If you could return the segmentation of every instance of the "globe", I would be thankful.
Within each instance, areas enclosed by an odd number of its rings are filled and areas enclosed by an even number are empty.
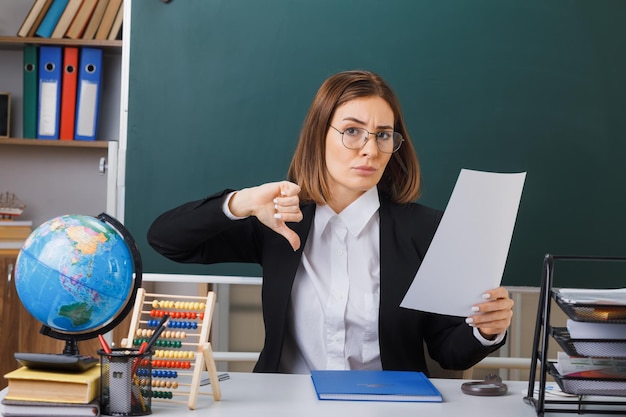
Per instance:
[[[97,217],[82,215],[65,215],[53,218],[37,227],[25,241],[19,253],[15,267],[15,283],[18,296],[28,312],[43,324],[42,333],[68,342],[65,353],[78,354],[75,341],[92,338],[113,328],[126,316],[132,307],[137,289],[141,283],[141,260],[134,241],[123,225],[103,212]]]

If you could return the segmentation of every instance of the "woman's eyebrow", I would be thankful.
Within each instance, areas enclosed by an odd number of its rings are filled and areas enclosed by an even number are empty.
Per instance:
[[[365,122],[358,119],[354,117],[348,116],[344,118],[343,121],[352,121],[363,125],[367,124]],[[387,125],[380,125],[376,127],[378,128],[376,129],[383,130],[393,130],[393,126]]]

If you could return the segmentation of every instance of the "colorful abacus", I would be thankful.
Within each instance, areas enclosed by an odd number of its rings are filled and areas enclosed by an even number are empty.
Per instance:
[[[128,335],[122,342],[122,346],[138,348],[144,341],[149,340],[162,317],[167,313],[170,317],[167,326],[153,346],[151,382],[153,401],[164,400],[175,402],[186,403],[190,409],[196,409],[198,394],[211,395],[216,401],[220,401],[221,393],[211,346],[208,340],[215,301],[215,294],[211,291],[204,297],[146,293],[141,287],[138,291]],[[212,391],[199,393],[201,373],[207,369]],[[175,399],[181,396],[188,397],[187,402]]]

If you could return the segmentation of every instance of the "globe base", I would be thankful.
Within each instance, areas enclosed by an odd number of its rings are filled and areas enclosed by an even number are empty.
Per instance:
[[[60,354],[28,353],[14,353],[15,359],[22,365],[32,369],[73,372],[83,372],[97,364],[99,360],[95,357],[87,356]]]

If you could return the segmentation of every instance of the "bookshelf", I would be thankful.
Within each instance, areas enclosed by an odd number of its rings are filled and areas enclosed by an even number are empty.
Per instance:
[[[0,12],[12,18],[15,26],[0,28],[0,91],[11,91],[11,130],[8,138],[0,138],[0,190],[14,192],[27,206],[22,218],[33,221],[34,226],[58,215],[71,213],[95,215],[103,211],[115,216],[115,199],[116,171],[118,143],[120,132],[120,116],[123,40],[54,39],[35,37],[18,37],[17,32],[34,1],[11,0],[0,4]],[[22,137],[23,123],[23,50],[26,45],[45,45],[99,48],[103,50],[103,68],[98,133],[95,141],[26,139]],[[83,192],[77,193],[76,188],[80,188]]]
[[[104,211],[115,217],[115,189],[117,182],[118,141],[120,136],[120,125],[122,85],[122,62],[123,42],[119,40],[85,40],[20,37],[16,35],[34,0],[3,0],[0,4],[0,14],[6,24],[0,25],[0,91],[11,93],[11,130],[8,138],[0,138],[0,192],[13,192],[27,206],[20,220],[31,220],[34,228],[51,218],[65,214],[79,214],[96,215]],[[95,141],[72,141],[27,139],[22,138],[23,124],[23,47],[28,44],[86,47],[97,47],[103,50],[103,68],[98,133]],[[40,323],[31,317],[21,305],[10,280],[18,249],[0,250],[0,270],[5,278],[4,284],[0,286],[4,295],[0,307],[9,326],[0,326],[0,334],[5,341],[2,345],[2,374],[18,366],[12,356],[14,351],[60,353],[64,344],[39,334]],[[95,339],[81,343],[81,353],[95,355],[99,342]],[[15,323],[20,323],[19,332],[14,332]],[[6,381],[0,377],[0,387],[6,386]]]

